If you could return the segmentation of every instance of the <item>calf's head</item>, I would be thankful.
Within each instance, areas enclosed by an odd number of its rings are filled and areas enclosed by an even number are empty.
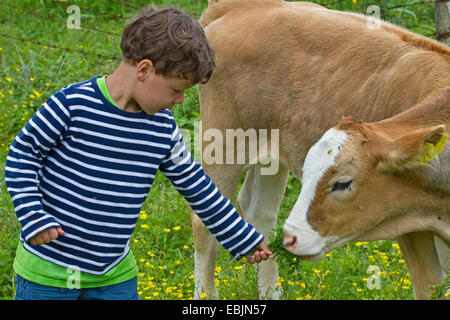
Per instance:
[[[301,193],[284,226],[284,244],[287,250],[293,253],[313,260],[321,258],[324,253],[350,240],[369,241],[394,237],[403,231],[398,224],[389,227],[390,222],[411,211],[419,209],[427,195],[419,181],[415,181],[409,172],[424,162],[431,160],[433,156],[428,148],[442,148],[446,141],[445,126],[441,125],[419,128],[408,128],[399,126],[387,127],[355,121],[347,118],[342,120],[334,127],[326,132],[322,137],[309,151],[304,163]]]

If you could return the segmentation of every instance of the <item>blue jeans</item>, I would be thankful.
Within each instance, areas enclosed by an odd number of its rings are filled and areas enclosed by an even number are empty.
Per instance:
[[[74,289],[62,288],[43,285],[28,281],[17,274],[16,281],[16,295],[13,300],[139,300],[139,296],[137,292],[137,278],[135,277],[127,281],[117,284],[94,288]]]

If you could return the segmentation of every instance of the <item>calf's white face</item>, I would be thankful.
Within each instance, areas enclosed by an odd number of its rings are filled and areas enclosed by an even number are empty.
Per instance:
[[[424,214],[429,214],[433,208],[444,214],[448,207],[448,192],[436,191],[439,183],[434,186],[424,186],[424,173],[433,171],[442,160],[429,162],[425,167],[417,163],[418,156],[423,155],[425,145],[432,144],[436,146],[443,141],[445,126],[441,125],[422,128],[400,128],[396,125],[390,128],[344,119],[333,128],[327,131],[317,143],[309,150],[304,163],[301,193],[284,226],[284,247],[294,254],[313,260],[321,258],[323,254],[351,240],[367,241],[393,238],[401,234],[418,230],[426,230],[428,222],[421,223],[416,219],[407,218],[413,214],[417,217]],[[422,174],[418,174],[415,170],[420,167]]]
[[[303,170],[303,180],[302,190],[298,199],[284,226],[285,238],[284,244],[288,250],[297,255],[306,256],[313,256],[319,259],[324,253],[324,248],[328,241],[335,242],[336,237],[327,238],[322,236],[312,228],[307,219],[308,211],[315,197],[318,184],[328,170],[335,164],[335,160],[339,153],[347,137],[346,132],[332,128],[326,132],[323,136],[309,151],[305,159]],[[340,181],[340,183],[346,183],[349,181]]]

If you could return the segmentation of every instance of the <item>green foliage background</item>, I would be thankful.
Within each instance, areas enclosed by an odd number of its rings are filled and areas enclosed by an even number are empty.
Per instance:
[[[184,9],[197,18],[207,6],[207,0],[128,1],[84,0],[65,1],[35,0],[2,0],[0,7],[0,299],[11,299],[14,295],[15,286],[12,266],[20,230],[11,201],[4,183],[4,168],[7,151],[15,136],[39,107],[55,92],[67,84],[86,80],[93,76],[110,74],[118,65],[121,55],[119,46],[121,30],[128,19],[134,16],[143,5],[151,3],[158,5],[171,4]],[[279,285],[284,289],[283,299],[413,299],[412,286],[401,254],[393,241],[380,241],[369,243],[350,243],[344,248],[335,250],[319,262],[311,263],[297,260],[280,252],[277,258],[280,265]],[[145,204],[135,232],[131,246],[139,265],[139,292],[142,299],[188,299],[193,297],[193,244],[188,207],[185,201],[162,175],[158,174],[148,200]],[[367,0],[313,1],[333,9],[366,13],[369,5],[378,5],[381,10],[381,18],[432,38],[435,34],[433,1]],[[217,282],[220,298],[233,299],[258,299],[254,267],[249,265],[234,262],[231,257],[224,249],[220,249],[216,271]],[[196,86],[187,91],[184,104],[175,107],[173,112],[180,127],[192,131],[194,121],[199,119],[199,106]],[[297,199],[301,186],[297,179],[291,175],[279,215],[279,229]],[[71,30],[65,25],[70,14],[66,11],[70,5],[79,5],[81,12],[81,30]],[[376,276],[381,280],[381,289],[368,290],[366,283],[375,275],[367,268],[372,265],[378,266],[380,271]]]

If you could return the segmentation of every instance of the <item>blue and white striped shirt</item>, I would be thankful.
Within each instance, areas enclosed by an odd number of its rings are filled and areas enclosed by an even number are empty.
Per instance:
[[[149,115],[142,111],[135,113],[127,112],[111,104],[102,94],[94,78],[87,81],[67,86],[53,95],[29,121],[13,141],[8,154],[5,172],[5,181],[22,228],[20,238],[27,250],[42,258],[62,266],[77,266],[81,271],[93,274],[104,274],[120,262],[129,253],[129,242],[142,206],[149,192],[158,169],[172,182],[220,243],[237,259],[249,253],[264,238],[252,226],[244,222],[228,199],[224,198],[211,180],[204,172],[200,164],[194,161],[185,146],[173,116],[168,109]],[[47,244],[32,246],[28,241],[40,232],[53,227],[61,227],[67,234]]]

